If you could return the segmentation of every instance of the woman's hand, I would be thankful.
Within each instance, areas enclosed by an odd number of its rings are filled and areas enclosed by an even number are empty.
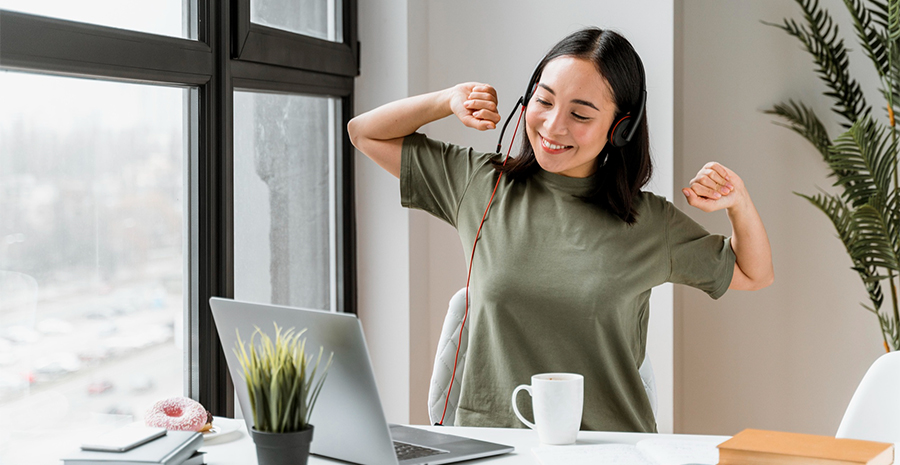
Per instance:
[[[457,85],[450,89],[450,108],[465,126],[477,129],[482,131],[495,128],[501,118],[497,111],[497,94],[495,89],[490,85],[472,82]]]
[[[690,182],[690,187],[681,189],[690,205],[706,212],[710,212],[733,207],[739,205],[749,198],[743,182],[737,174],[719,163],[711,162],[706,164]]]
[[[732,233],[730,244],[736,258],[730,289],[749,290],[757,290],[771,285],[774,280],[774,272],[771,249],[765,228],[741,178],[734,172],[718,163],[712,162],[706,164],[690,182],[690,187],[681,189],[690,205],[706,212],[725,209],[732,226]]]

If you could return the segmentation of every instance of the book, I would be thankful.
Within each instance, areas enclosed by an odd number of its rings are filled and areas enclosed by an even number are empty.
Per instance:
[[[86,450],[91,450],[115,452],[124,452],[165,435],[167,431],[165,428],[157,427],[151,427],[139,424],[133,424],[116,429],[82,443],[81,449]]]
[[[816,464],[839,465],[891,465],[894,461],[894,444],[805,434],[750,429],[746,429],[718,446],[721,465],[739,464],[744,465],[797,465]]]
[[[181,463],[180,465],[205,465],[204,456],[205,452],[198,451]]]
[[[166,435],[124,452],[109,452],[80,450],[61,459],[64,465],[180,465],[194,454],[202,446],[203,438],[201,433],[189,431],[168,431]]]
[[[640,441],[635,444],[604,444],[588,445],[544,446],[532,449],[533,454],[541,465],[593,465],[597,464],[612,465],[684,465],[688,464],[715,465],[718,461],[717,442],[663,438],[652,438]]]

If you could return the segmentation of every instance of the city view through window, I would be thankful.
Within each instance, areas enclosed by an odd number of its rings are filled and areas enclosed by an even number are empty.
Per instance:
[[[215,411],[228,410],[218,401],[227,390],[218,374],[203,367],[214,342],[203,336],[205,309],[201,306],[199,320],[187,320],[186,293],[221,295],[220,280],[229,272],[234,298],[335,311],[353,306],[353,282],[345,280],[354,258],[348,215],[352,169],[344,147],[345,103],[353,98],[350,80],[358,63],[355,25],[353,2],[330,0],[240,0],[251,9],[241,20],[282,30],[277,41],[251,28],[278,60],[270,63],[251,53],[222,62],[214,56],[242,32],[217,14],[231,3],[166,0],[131,2],[116,0],[0,0],[6,29],[16,36],[3,47],[0,74],[0,465],[56,465],[85,440],[124,425],[143,422],[147,409],[156,401],[189,393],[196,398],[210,397]],[[337,52],[303,61],[304,71],[321,75],[323,82],[297,82],[295,54],[321,53],[323,43]],[[233,225],[205,221],[223,203],[233,209]],[[190,192],[211,175],[216,186],[198,191],[196,204],[189,204]],[[194,226],[212,229],[208,237],[188,234],[191,214],[199,220]],[[222,162],[234,169],[227,180],[210,168]],[[201,263],[213,257],[216,266],[188,268],[191,255]],[[222,245],[233,247],[232,255],[220,256]],[[229,37],[206,33],[224,28]],[[188,346],[200,349],[186,357]],[[228,62],[243,64],[227,71]],[[234,87],[240,78],[246,87]]]
[[[44,76],[0,71],[0,333],[0,463],[51,463],[74,444],[28,444],[35,430],[89,431],[92,425],[119,425],[141,420],[147,408],[156,400],[184,394],[183,317],[185,176],[184,109],[185,89]]]

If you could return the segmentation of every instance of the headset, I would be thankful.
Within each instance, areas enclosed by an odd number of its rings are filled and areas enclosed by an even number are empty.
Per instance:
[[[615,148],[622,148],[631,142],[644,116],[647,96],[646,85],[646,78],[642,61],[638,57],[638,65],[641,76],[641,90],[638,104],[623,115],[619,115],[608,131],[607,142]],[[485,219],[504,172],[500,172],[477,231],[470,258],[466,284],[465,300],[466,308],[460,328],[455,359],[441,420],[434,426],[443,426],[450,395],[455,377],[463,331],[467,318],[469,306],[469,296],[468,291],[475,251]],[[538,86],[538,81],[543,70],[540,65],[533,72],[524,95],[519,98],[501,130],[497,145],[496,153],[501,153],[502,140],[506,129],[517,109],[521,106],[521,111],[513,134],[517,133],[520,122],[524,115],[526,108]],[[512,144],[511,144],[501,165],[505,166],[508,159]]]

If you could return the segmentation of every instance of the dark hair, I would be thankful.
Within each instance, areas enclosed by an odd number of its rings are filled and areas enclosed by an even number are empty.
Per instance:
[[[629,111],[636,111],[644,84],[644,72],[640,58],[626,39],[616,32],[592,27],[580,30],[568,36],[555,45],[542,59],[535,70],[536,83],[548,62],[562,56],[570,56],[591,61],[610,87],[616,106],[616,120]],[[649,142],[649,134],[645,111],[631,142],[620,148],[613,147],[608,141],[595,162],[601,164],[592,176],[594,181],[593,189],[581,199],[604,208],[630,225],[635,223],[638,215],[632,202],[640,190],[650,179],[652,172]],[[521,137],[521,150],[517,158],[510,158],[505,166],[498,162],[494,162],[495,169],[506,174],[514,181],[527,179],[530,175],[540,169],[524,125]]]

